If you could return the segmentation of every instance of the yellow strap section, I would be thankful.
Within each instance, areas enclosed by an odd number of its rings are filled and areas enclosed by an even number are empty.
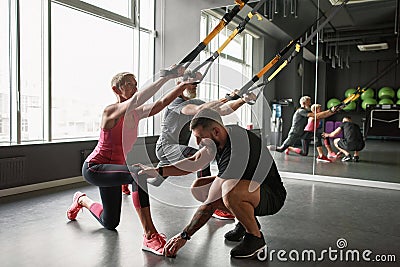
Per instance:
[[[220,55],[222,51],[229,43],[238,33],[238,29],[235,29],[232,33],[228,38],[217,51]]]
[[[274,73],[270,76],[269,76],[267,80],[270,81],[285,67],[288,65],[288,62],[289,61],[285,60]]]
[[[247,16],[251,19],[253,16],[253,15],[250,11]]]
[[[203,41],[203,42],[206,46],[220,31],[225,27],[225,22],[221,20],[219,23],[208,36],[207,35]]]
[[[262,20],[262,16],[260,14],[256,13],[255,15],[256,15],[258,20],[261,21]]]
[[[365,90],[365,88],[364,88],[360,90],[360,88],[359,86],[356,92],[352,94],[344,100],[343,101],[344,104],[348,104],[346,103],[352,102],[358,99]]]
[[[242,9],[245,4],[245,3],[239,0],[235,0],[235,3],[239,5],[240,5],[240,9]]]
[[[296,52],[299,52],[301,48],[300,44],[297,43],[295,47]]]
[[[221,20],[219,23],[208,36],[207,35],[203,41],[203,43],[206,45],[208,45],[213,38],[223,29],[226,25],[225,21]],[[244,7],[245,3],[239,0],[235,0],[235,3],[239,5],[240,5],[240,10]]]
[[[270,69],[275,65],[278,61],[280,57],[279,56],[275,56],[274,58],[257,73],[257,77],[260,78]]]

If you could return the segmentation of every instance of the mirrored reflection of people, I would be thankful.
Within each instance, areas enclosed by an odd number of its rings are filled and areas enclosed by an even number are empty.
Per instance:
[[[283,152],[291,146],[295,146],[296,142],[300,140],[301,142],[302,148],[296,148],[291,151],[301,155],[306,156],[308,155],[308,150],[309,140],[307,139],[308,135],[304,130],[308,122],[308,117],[313,117],[317,120],[323,119],[332,116],[335,112],[331,110],[322,111],[314,114],[310,109],[311,107],[311,98],[308,96],[304,96],[299,99],[300,108],[296,110],[293,116],[292,120],[292,124],[287,137],[281,146],[277,147],[270,146],[269,148],[278,152]]]
[[[359,162],[359,153],[365,146],[365,142],[361,132],[360,128],[357,124],[353,122],[350,116],[345,116],[342,120],[343,123],[334,131],[330,133],[323,133],[324,138],[335,137],[343,131],[343,138],[338,138],[334,139],[334,144],[339,151],[345,155],[342,159],[343,162],[354,160],[352,161]],[[354,150],[354,157],[349,153]]]
[[[160,78],[140,91],[137,90],[137,82],[133,74],[125,72],[114,76],[111,83],[112,89],[117,98],[117,102],[106,107],[103,112],[102,116],[100,136],[97,146],[85,161],[82,170],[84,178],[90,183],[99,187],[101,203],[96,202],[81,192],[76,192],[73,197],[73,203],[67,211],[68,220],[75,220],[79,211],[83,208],[88,209],[92,214],[106,229],[113,230],[119,225],[122,199],[121,184],[132,184],[132,199],[144,231],[143,250],[150,251],[161,256],[166,240],[165,235],[158,233],[151,218],[149,198],[146,188],[147,182],[144,176],[138,176],[139,168],[126,165],[126,155],[132,148],[137,139],[138,125],[140,120],[157,114],[177,97],[186,89],[196,87],[189,81],[181,83],[160,99],[151,104],[144,104],[169,80],[176,77],[176,75],[170,75],[166,77]],[[179,75],[183,74],[184,68],[178,68]]]
[[[317,159],[318,162],[324,162],[328,163],[332,161],[324,154],[322,146],[322,130],[320,126],[321,120],[319,119],[315,119],[316,116],[308,117],[308,122],[304,129],[304,137],[303,135],[305,145],[304,146],[304,152],[302,152],[302,155],[307,155],[309,151],[309,145],[311,140],[314,140],[318,154]],[[311,107],[311,111],[314,115],[321,112],[321,104],[313,104]],[[289,146],[285,152],[289,155],[289,151],[296,152],[298,148],[296,148]],[[327,147],[329,153],[333,153],[330,146],[326,141],[328,140],[324,139],[325,146]]]
[[[190,126],[197,143],[202,146],[195,154],[174,164],[155,168],[139,164],[143,170],[141,172],[151,177],[162,176],[179,176],[194,172],[202,168],[216,158],[219,173],[215,176],[196,179],[192,186],[192,192],[194,197],[203,203],[197,210],[189,224],[182,231],[167,242],[164,250],[165,256],[174,257],[177,253],[195,233],[209,220],[216,209],[224,210],[234,214],[239,222],[234,229],[225,234],[225,238],[230,241],[240,241],[240,243],[231,250],[231,257],[244,258],[251,257],[264,248],[266,243],[258,222],[255,216],[263,216],[275,214],[283,207],[286,197],[286,191],[273,159],[267,148],[263,145],[260,137],[250,131],[236,125],[223,126],[221,116],[213,109],[202,109],[192,120]]]
[[[254,94],[245,95],[241,98],[227,102],[225,98],[208,102],[207,103],[197,98],[197,92],[196,88],[188,88],[166,108],[163,119],[161,133],[156,145],[156,154],[159,160],[158,166],[163,166],[171,164],[188,157],[192,156],[197,152],[196,148],[189,146],[191,133],[189,126],[191,119],[201,110],[207,108],[211,108],[215,110],[221,115],[227,115],[232,113],[245,103],[256,99]],[[213,216],[218,219],[225,220],[234,219],[233,215],[222,210],[216,210]],[[205,168],[197,172],[197,178],[202,177],[211,176],[210,165],[207,165]],[[148,179],[149,183],[158,187],[167,177],[159,176],[153,179]],[[177,83],[182,82],[182,78],[179,78]],[[198,75],[198,79],[202,77]],[[232,95],[236,93],[235,90]]]

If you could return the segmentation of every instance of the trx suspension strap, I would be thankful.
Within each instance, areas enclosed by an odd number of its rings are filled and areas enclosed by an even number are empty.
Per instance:
[[[397,58],[391,62],[387,67],[374,78],[363,87],[358,87],[356,91],[345,99],[339,104],[333,107],[334,111],[339,111],[341,110],[349,104],[354,101],[358,99],[365,90],[366,92],[367,88],[368,88],[385,75],[394,67],[398,65],[398,58]]]
[[[261,87],[265,87],[282,69],[288,65],[295,56],[300,52],[301,48],[307,45],[315,36],[318,32],[322,30],[325,25],[330,21],[349,0],[344,0],[340,6],[338,7],[333,6],[330,10],[334,10],[330,14],[315,30],[311,32],[310,36],[308,36],[304,42],[300,41],[303,35],[300,35],[297,39],[290,41],[288,45],[283,49],[266,65],[248,82],[239,90],[237,97],[242,97],[246,93],[254,90]],[[264,82],[252,87],[261,77],[275,65],[283,55],[287,53],[294,45],[295,48],[291,55],[270,75]],[[321,19],[321,17],[313,23],[313,25]],[[262,88],[257,95],[258,96],[262,92]],[[227,99],[232,99],[232,97],[226,96]],[[255,104],[253,102],[248,104]],[[308,32],[308,29],[305,31]]]
[[[235,29],[221,46],[206,60],[198,66],[197,67],[193,69],[191,73],[194,74],[198,71],[204,66],[208,64],[208,65],[202,75],[201,79],[195,82],[197,84],[201,82],[203,80],[215,59],[220,55],[222,51],[230,42],[236,35],[240,33],[244,30],[246,25],[255,14],[257,16],[260,21],[262,18],[257,12],[261,7],[267,0],[260,0],[255,6],[248,14],[245,19],[243,19],[240,23]]]
[[[161,70],[160,75],[162,77],[166,76],[172,72],[177,72],[177,68],[180,66],[188,67],[199,54],[220,31],[234,18],[249,0],[235,0],[236,5],[227,13],[223,17],[220,21],[218,25],[206,36],[204,40],[197,45],[190,53],[185,56],[177,66],[171,70]]]

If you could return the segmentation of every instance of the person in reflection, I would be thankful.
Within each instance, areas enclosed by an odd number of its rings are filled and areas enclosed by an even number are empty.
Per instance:
[[[328,110],[315,113],[311,112],[311,98],[308,96],[302,96],[299,101],[301,108],[297,109],[293,116],[292,121],[292,125],[290,129],[287,137],[281,146],[277,147],[273,146],[269,146],[270,151],[284,152],[285,150],[287,154],[291,151],[304,156],[308,156],[308,150],[309,140],[307,139],[308,135],[304,130],[308,122],[308,117],[313,117],[317,120],[323,119],[332,116],[336,112],[333,108]],[[299,139],[301,142],[302,148],[293,148],[290,150],[286,151],[289,147],[294,145]]]
[[[304,129],[304,135],[301,137],[304,139],[303,148],[304,151],[300,151],[302,155],[308,155],[310,140],[314,140],[318,154],[317,158],[317,162],[324,162],[328,163],[332,161],[324,154],[322,146],[322,134],[321,119],[315,119],[316,115],[311,117],[308,117],[308,122]],[[321,104],[313,104],[311,107],[311,111],[314,115],[321,112]],[[328,154],[336,154],[332,150],[328,140],[324,138],[324,143],[328,151]],[[297,148],[289,146],[286,150],[285,154],[289,154],[289,151],[297,152]],[[313,137],[315,133],[315,138]]]
[[[156,154],[159,161],[158,166],[162,166],[174,163],[185,158],[192,156],[197,152],[196,148],[189,146],[189,142],[191,134],[189,127],[190,121],[196,113],[205,108],[211,108],[216,110],[222,115],[227,115],[232,113],[245,103],[255,100],[256,96],[252,93],[246,94],[241,98],[227,102],[226,98],[208,102],[197,99],[197,92],[196,88],[188,88],[166,108],[163,119],[161,133],[156,145]],[[225,220],[234,219],[233,215],[222,210],[216,210],[213,216],[218,219]],[[153,179],[148,179],[149,183],[155,186],[159,186],[168,177],[161,177],[159,176]],[[197,177],[211,176],[210,167],[208,164],[205,168],[197,172]],[[178,78],[177,84],[183,81],[182,78]],[[237,89],[230,94],[233,96],[237,93]],[[200,76],[195,79],[200,79]]]
[[[342,120],[343,123],[334,131],[330,133],[323,133],[324,138],[335,137],[343,131],[343,138],[338,138],[334,139],[334,144],[339,151],[345,155],[342,159],[344,162],[353,160],[355,162],[359,162],[359,153],[365,146],[365,142],[363,137],[359,126],[353,122],[350,116],[345,116]],[[352,157],[350,153],[352,151],[354,151],[354,156]]]
[[[264,248],[266,243],[258,222],[255,216],[262,216],[275,214],[283,207],[286,197],[286,191],[273,159],[267,148],[263,145],[260,137],[254,133],[237,125],[224,126],[221,118],[217,111],[210,109],[204,109],[195,115],[190,124],[190,128],[198,144],[202,146],[194,155],[170,165],[155,168],[137,164],[143,169],[138,174],[145,174],[151,177],[162,176],[179,176],[194,172],[201,169],[215,159],[218,167],[218,175],[196,179],[191,188],[193,196],[202,203],[195,213],[191,221],[182,231],[167,242],[163,253],[169,257],[174,257],[177,253],[196,232],[209,220],[216,209],[224,210],[233,214],[239,221],[235,228],[224,235],[227,240],[241,242],[230,251],[232,257],[243,258],[251,257]]]
[[[85,193],[76,192],[73,197],[73,201],[67,212],[68,220],[75,220],[79,211],[83,208],[88,209],[97,220],[107,229],[113,230],[119,225],[120,219],[122,197],[121,190],[121,184],[132,184],[132,199],[144,231],[143,250],[150,251],[161,256],[166,240],[165,235],[158,233],[151,218],[149,198],[147,191],[147,179],[138,175],[139,168],[126,165],[126,155],[132,148],[137,139],[138,125],[140,120],[157,114],[177,97],[186,89],[192,89],[196,87],[191,79],[181,83],[160,99],[150,104],[145,104],[167,81],[183,74],[185,68],[178,68],[178,75],[172,74],[157,80],[142,90],[137,91],[137,82],[134,75],[127,72],[119,73],[112,78],[111,87],[117,98],[117,102],[106,107],[102,115],[100,138],[96,147],[83,163],[82,172],[85,179],[90,183],[99,187],[100,194],[102,203],[98,203],[89,198]]]

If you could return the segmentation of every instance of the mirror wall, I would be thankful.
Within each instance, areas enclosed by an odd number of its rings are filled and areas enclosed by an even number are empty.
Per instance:
[[[328,18],[328,22],[275,77],[269,81],[262,92],[263,100],[251,109],[255,128],[259,129],[263,137],[270,144],[279,146],[287,138],[292,122],[293,115],[300,106],[299,99],[305,95],[310,96],[312,104],[319,103],[323,110],[344,100],[353,93],[354,89],[368,87],[368,91],[341,111],[321,120],[319,132],[332,131],[339,127],[344,116],[349,116],[354,123],[358,125],[365,141],[365,148],[359,152],[359,163],[352,160],[344,162],[341,158],[330,158],[331,163],[317,161],[318,151],[313,137],[306,157],[293,152],[283,153],[271,151],[281,172],[309,174],[316,175],[322,179],[326,177],[336,177],[395,183],[400,183],[400,91],[400,69],[395,60],[398,54],[398,37],[396,24],[399,20],[396,11],[396,0],[378,1],[350,1],[331,19],[330,14],[340,6],[333,6],[330,0],[300,0],[298,1],[268,1],[260,12],[263,17],[262,21],[252,20],[247,30],[253,34],[252,66],[254,75],[292,40],[300,36],[303,43],[310,37],[312,32]],[[216,15],[224,14],[225,8],[217,8],[210,10],[204,10],[203,14]],[[281,61],[263,76],[264,81],[270,77]],[[239,14],[243,19],[252,8],[247,6]],[[334,153],[339,152],[333,142],[334,137],[328,139]],[[323,144],[322,151],[327,157],[327,149]],[[296,142],[294,146],[300,148],[302,142]],[[292,53],[293,49],[281,59],[285,59]]]

